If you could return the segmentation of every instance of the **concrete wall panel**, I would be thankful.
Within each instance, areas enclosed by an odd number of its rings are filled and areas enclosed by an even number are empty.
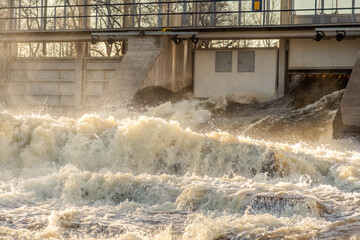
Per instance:
[[[49,70],[53,70],[66,69],[70,70],[74,68],[74,60],[72,59],[55,59],[33,58],[27,59],[29,58],[22,58],[24,59],[19,59],[13,60],[11,65],[11,69],[17,69],[42,70],[46,69]]]
[[[15,59],[11,60],[9,65],[10,73],[7,83],[8,104],[20,104],[31,105],[42,104],[66,106],[75,106],[75,100],[74,94],[79,90],[82,99],[83,105],[92,105],[98,102],[100,97],[103,93],[106,84],[108,84],[109,80],[114,73],[122,58],[110,59],[111,58],[95,59],[85,58],[84,78],[80,79],[83,89],[75,90],[75,60],[71,59],[29,59],[26,58],[22,59]]]
[[[74,83],[67,83],[61,82],[61,91],[59,91],[63,94],[74,94]]]
[[[53,80],[57,80],[60,78],[60,74],[59,70],[46,70],[46,68],[43,70],[28,70],[28,79],[35,79],[33,80],[45,79],[50,81]]]
[[[319,43],[314,40],[294,39],[290,40],[289,53],[289,69],[352,69],[354,65],[357,55],[357,53],[360,49],[360,40],[356,39],[342,40],[344,41],[339,42],[334,39],[330,40],[321,40]]]
[[[103,69],[99,70],[87,70],[86,73],[86,79],[88,80],[92,79],[90,80],[96,80],[100,81],[105,79],[105,73]]]
[[[31,82],[30,81],[28,91],[29,89],[29,93],[34,94],[45,94],[43,95],[50,94],[61,94],[60,91],[60,83],[46,83],[46,84],[39,82]]]
[[[272,49],[270,50],[255,50],[255,72],[237,72],[237,50],[227,50],[233,52],[232,57],[232,72],[215,72],[215,50],[199,50],[195,51],[195,62],[194,83],[195,97],[212,97],[225,96],[230,94],[239,93],[241,94],[252,93],[260,94],[270,98],[276,98],[277,64],[277,49]]]
[[[75,71],[73,70],[61,70],[60,74],[60,78],[63,80],[68,81],[74,81],[75,77]]]
[[[13,70],[12,69],[10,78],[14,81],[24,81],[22,80],[26,79],[26,72],[27,74],[26,70]]]

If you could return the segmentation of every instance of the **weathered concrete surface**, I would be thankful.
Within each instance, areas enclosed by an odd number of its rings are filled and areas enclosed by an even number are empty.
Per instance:
[[[333,124],[334,134],[333,134],[335,138],[341,138],[345,136],[351,136],[360,134],[360,50],[358,56],[349,81],[347,86],[338,111]]]
[[[126,54],[104,92],[103,99],[111,101],[124,100],[128,100],[132,98],[138,90],[151,86],[158,86],[176,92],[192,84],[192,44],[188,41],[183,41],[179,44],[175,44],[170,37],[156,36],[137,36],[129,38],[128,45],[128,50]]]
[[[169,90],[173,92],[177,92],[188,86],[192,84],[193,52],[192,42],[187,40],[182,41],[178,44],[176,44],[168,37],[164,37],[166,38],[162,38],[162,47],[161,51],[150,70],[140,89],[143,89],[147,87],[161,87]]]
[[[128,51],[126,55],[120,64],[114,75],[113,79],[111,79],[108,85],[103,94],[103,98],[112,100],[115,99],[128,99],[132,97],[140,88],[145,79],[159,54],[161,50],[161,38],[153,37],[129,37]]]

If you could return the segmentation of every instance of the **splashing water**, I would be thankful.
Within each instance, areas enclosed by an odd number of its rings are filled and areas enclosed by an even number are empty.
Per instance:
[[[342,92],[335,92],[304,108],[266,116],[244,127],[239,134],[219,130],[207,131],[200,128],[203,124],[213,121],[210,111],[203,108],[200,100],[187,100],[174,104],[167,102],[139,113],[120,107],[116,109],[84,114],[80,117],[52,117],[48,115],[17,114],[4,110],[0,114],[0,239],[202,239],[360,239],[360,144],[351,139],[331,140],[331,122],[335,114]],[[294,141],[294,136],[298,137],[301,141]]]

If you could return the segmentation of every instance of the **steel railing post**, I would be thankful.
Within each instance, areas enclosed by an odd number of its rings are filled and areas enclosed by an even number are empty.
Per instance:
[[[110,0],[107,0],[107,28],[110,28],[111,26],[111,11]]]
[[[139,3],[139,11],[138,22],[138,26],[140,29],[141,25],[141,9],[142,5],[143,4]]]
[[[56,20],[57,22],[56,15],[57,8],[55,5],[54,10],[54,30],[56,30]]]
[[[182,26],[186,26],[187,9],[187,5],[186,1],[183,2],[183,6],[182,21]]]
[[[291,0],[291,24],[294,24],[294,6],[295,0]]]
[[[317,23],[317,0],[315,0],[315,9],[314,7],[315,11],[314,18],[314,23]]]
[[[324,13],[325,15],[325,9],[324,11],[325,5],[325,4],[324,0],[321,0],[321,14],[320,23],[324,23],[325,18]]]
[[[211,3],[211,14],[210,12],[211,16],[211,26],[215,26],[217,24],[215,23],[216,19],[215,21],[216,15],[216,4],[215,0],[212,0]]]
[[[352,17],[351,18],[353,23],[356,22],[355,11],[355,0],[352,0]]]
[[[21,0],[19,0],[19,4],[18,15],[18,30],[21,30],[21,8],[22,8],[21,4]]]
[[[159,7],[158,12],[158,27],[161,27],[162,25],[162,14],[161,16],[162,12],[162,2],[161,4],[162,0],[159,0],[158,3],[159,6],[157,7]]]
[[[168,1],[167,6],[167,27],[171,26],[170,25],[170,4]]]
[[[238,26],[241,26],[241,23],[242,19],[241,21],[242,13],[242,0],[239,0],[238,5]]]
[[[98,27],[98,6],[96,3],[95,8],[95,29],[99,28]]]
[[[270,4],[270,0],[266,0],[266,11],[267,9],[266,16],[266,24],[269,25],[270,25],[270,6],[271,8]]]
[[[66,25],[67,15],[67,9],[66,0],[64,0],[64,9],[63,24],[63,29],[66,29]]]
[[[132,27],[135,27],[135,9],[136,11],[135,7],[136,5],[135,4],[135,0],[133,0],[132,16]]]

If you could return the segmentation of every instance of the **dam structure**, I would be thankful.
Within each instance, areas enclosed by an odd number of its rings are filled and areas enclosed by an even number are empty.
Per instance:
[[[125,0],[119,1],[101,0],[40,0],[34,1],[3,1],[0,10],[1,74],[0,79],[1,99],[8,105],[31,105],[42,104],[80,108],[93,106],[104,100],[129,99],[138,91],[147,87],[160,87],[176,92],[193,85],[194,97],[207,98],[236,94],[257,94],[271,100],[283,96],[289,88],[290,79],[297,74],[329,74],[353,73],[350,82],[351,89],[347,89],[341,108],[340,122],[353,126],[360,126],[358,95],[356,89],[360,86],[357,80],[360,61],[356,61],[360,48],[360,0],[341,1],[317,0],[230,0],[226,1],[198,0],[175,1],[171,0]]]

